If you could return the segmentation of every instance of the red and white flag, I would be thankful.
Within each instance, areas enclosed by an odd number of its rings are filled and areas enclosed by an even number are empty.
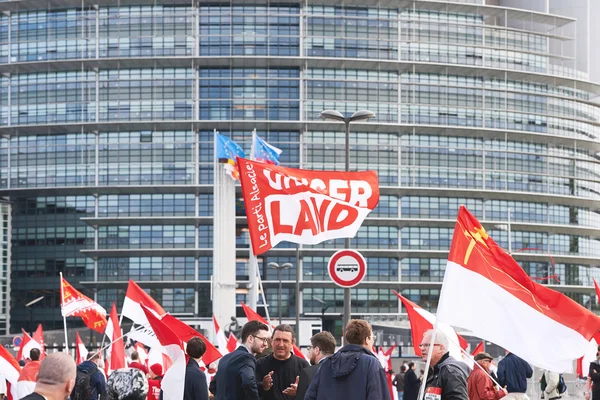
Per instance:
[[[172,361],[172,365],[166,372],[161,382],[161,388],[163,392],[163,396],[165,400],[183,400],[186,370],[186,359],[183,342],[180,338],[166,323],[162,321],[154,314],[154,310],[146,307],[142,305],[142,309],[150,326],[155,333],[158,340],[161,344],[164,351]]]
[[[268,326],[271,332],[275,327],[267,322],[263,317],[249,307],[243,302],[241,304],[246,316],[249,321],[258,321],[263,323]],[[293,346],[293,353],[298,357],[310,362],[307,357],[295,343]]]
[[[485,351],[484,348],[484,341],[480,341],[480,342],[471,353],[472,356],[474,356]]]
[[[393,292],[402,302],[407,312],[411,328],[413,347],[416,355],[420,357],[422,353],[419,346],[423,338],[424,333],[429,330],[433,329],[436,320],[436,316],[406,298],[395,291]],[[451,356],[458,360],[462,360],[462,355],[461,348],[465,350],[468,346],[468,342],[453,329],[450,325],[443,323],[439,323],[438,328],[445,334],[449,341],[449,351]]]
[[[392,375],[387,372],[393,369],[392,365],[391,356],[396,346],[395,342],[394,345],[387,350],[388,351],[383,351],[383,347],[379,347],[379,351],[376,354],[379,361],[382,367],[386,373],[387,382],[390,393],[391,399],[397,398],[397,393],[396,389],[393,385]]]
[[[45,344],[43,331],[42,324],[39,324],[33,336],[33,341],[39,344],[41,352],[39,360],[43,361],[46,356]]]
[[[43,342],[43,333],[41,323],[34,334],[34,337],[38,339],[37,341],[29,335],[26,331],[22,329],[23,336],[19,350],[17,356],[17,360],[24,360],[30,358],[30,352],[33,348],[40,350],[40,361],[45,355],[45,350]]]
[[[118,369],[127,367],[126,366],[124,343],[122,336],[122,333],[115,303],[113,303],[112,308],[105,332],[106,335],[112,343],[107,352],[110,356],[110,363],[108,369],[109,373]]]
[[[128,318],[138,325],[148,325],[148,321],[141,306],[142,303],[149,309],[159,318],[166,313],[159,303],[154,300],[154,299],[132,280],[129,280],[129,282],[122,310],[122,315]]]
[[[152,365],[157,364],[161,365],[163,374],[169,369],[172,364],[170,357],[165,354],[166,350],[165,351],[162,345],[159,347],[157,346],[150,349],[147,359],[147,366],[149,369]]]
[[[573,361],[583,356],[592,338],[600,329],[600,318],[565,295],[550,289],[530,279],[520,265],[491,238],[476,218],[462,205],[459,211],[440,295],[437,316],[440,322],[470,330],[474,335],[503,347],[536,366],[559,373],[573,371]]]
[[[203,363],[207,366],[222,357],[221,352],[204,336],[186,323],[167,313],[161,320],[164,323],[172,330],[176,333],[181,340],[186,343],[193,337],[200,337],[205,342],[206,350],[202,358]]]
[[[97,303],[78,291],[62,277],[62,272],[60,276],[61,282],[61,312],[64,317],[81,317],[84,323],[87,327],[100,333],[103,333],[106,327],[106,310]]]
[[[236,350],[239,345],[239,343],[237,339],[233,333],[230,333],[226,347],[227,347],[228,352],[232,352]]]
[[[87,348],[86,347],[80,337],[78,332],[76,332],[76,363],[77,365],[87,360],[88,352]]]
[[[588,376],[590,363],[597,360],[598,345],[600,344],[600,332],[596,333],[587,346],[585,354],[577,360],[576,370],[577,376],[584,378]],[[598,296],[600,302],[600,288],[596,280],[592,277],[597,297]]]
[[[17,384],[19,377],[21,369],[16,359],[12,355],[4,346],[0,346],[0,363],[1,379],[5,379],[10,385],[10,394],[14,400],[18,400],[17,391]]]
[[[262,254],[283,241],[304,244],[316,244],[332,239],[354,237],[367,215],[377,206],[379,199],[379,187],[376,171],[354,172],[326,171],[313,171],[294,169],[238,158],[241,185],[245,203],[249,229],[253,250],[256,255]]]
[[[224,333],[220,327],[216,319],[215,315],[213,315],[213,323],[215,332],[215,336],[218,348],[220,352],[224,355],[228,354],[229,352],[227,344],[227,340]]]

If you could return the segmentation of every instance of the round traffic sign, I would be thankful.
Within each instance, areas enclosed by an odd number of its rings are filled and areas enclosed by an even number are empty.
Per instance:
[[[22,342],[22,338],[19,336],[14,336],[12,342],[13,346],[18,347],[20,346]]]
[[[328,263],[328,272],[330,277],[338,286],[346,288],[354,287],[362,281],[366,274],[366,262],[363,256],[358,252],[354,250],[349,250],[341,250],[333,254]]]

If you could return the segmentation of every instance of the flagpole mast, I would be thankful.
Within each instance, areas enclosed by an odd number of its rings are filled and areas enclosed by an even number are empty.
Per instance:
[[[434,325],[433,332],[431,336],[429,346],[427,350],[428,352],[425,368],[423,380],[420,387],[418,399],[422,399],[425,391],[427,380],[428,375],[431,362],[432,353],[432,349],[435,344],[435,342],[438,326],[438,319],[436,316],[436,321]]]
[[[259,274],[258,261],[251,244],[251,237],[250,240],[250,250],[248,266],[249,282],[249,296],[248,303],[250,307],[258,312],[258,282]],[[256,129],[254,129],[252,133],[252,139],[250,155],[250,160],[255,160],[255,151]],[[260,289],[262,292],[262,282]],[[266,308],[266,300],[264,303]]]
[[[64,331],[65,339],[65,347],[64,352],[69,353],[69,352],[67,329],[66,317],[64,313],[61,309],[61,313],[63,316]],[[62,272],[60,272],[60,283],[61,301],[61,305],[64,298],[63,283],[63,279]]]

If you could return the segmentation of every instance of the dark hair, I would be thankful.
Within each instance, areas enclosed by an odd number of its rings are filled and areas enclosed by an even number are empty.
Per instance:
[[[411,368],[415,365],[414,362],[409,362],[408,364],[408,368],[411,369],[413,369]]]
[[[38,361],[40,357],[40,350],[36,348],[32,348],[30,352],[30,359],[33,361]]]
[[[331,333],[326,331],[322,331],[312,336],[310,340],[313,347],[318,347],[322,353],[329,354],[334,354],[336,345],[336,340]]]
[[[245,343],[248,337],[256,335],[259,331],[263,330],[268,332],[269,329],[267,325],[259,321],[248,321],[243,327],[241,333],[241,339],[242,343]]]
[[[131,359],[134,361],[139,359],[139,353],[137,351],[133,351],[131,354]]]
[[[401,374],[402,373],[404,373],[408,370],[407,369],[406,365],[402,365],[400,369]]]
[[[292,334],[292,342],[295,342],[295,332],[293,328],[289,325],[285,324],[281,324],[274,328],[272,335],[274,338],[275,333],[279,331],[280,332],[288,332]]]
[[[191,358],[198,359],[202,357],[206,351],[206,345],[203,340],[199,337],[192,337],[187,343],[187,353]]]
[[[344,336],[347,343],[350,344],[363,345],[366,341],[366,339],[372,335],[372,330],[371,326],[367,321],[358,319],[354,319],[349,321],[346,327],[345,334]]]
[[[100,358],[100,353],[97,353],[89,352],[87,359],[90,360],[95,360]]]

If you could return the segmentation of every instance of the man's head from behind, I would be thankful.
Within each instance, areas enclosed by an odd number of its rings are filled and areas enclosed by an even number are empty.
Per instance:
[[[316,334],[311,337],[311,345],[308,351],[309,360],[312,365],[318,364],[323,358],[333,354],[335,351],[336,344],[336,340],[330,332],[324,331]]]
[[[196,360],[201,359],[206,351],[206,345],[204,341],[199,337],[192,337],[187,343],[186,351],[188,355],[192,358]]]
[[[66,353],[54,353],[47,356],[42,362],[38,373],[35,391],[47,398],[53,398],[54,400],[63,399],[67,399],[70,395],[75,384],[76,376],[76,366],[72,357]]]
[[[278,326],[274,329],[272,337],[273,355],[276,359],[283,360],[288,359],[291,354],[293,346],[295,343],[295,334],[293,328],[289,325],[283,324]]]
[[[374,343],[373,336],[372,327],[367,321],[363,320],[356,319],[354,320],[350,320],[347,324],[344,337],[347,344],[351,344],[358,345],[362,346],[371,352]]]
[[[87,360],[92,362],[98,365],[101,358],[100,357],[100,353],[94,353],[90,352],[88,355]]]
[[[241,339],[243,344],[248,347],[253,354],[262,354],[267,347],[269,343],[268,333],[269,329],[267,325],[259,321],[249,321],[243,326],[241,334]]]
[[[133,351],[131,354],[131,360],[135,362],[135,361],[139,361],[139,353],[137,351]]]
[[[429,330],[424,333],[423,338],[419,346],[421,350],[422,354],[422,358],[425,362],[427,359],[428,352],[432,352],[431,361],[431,365],[434,366],[438,363],[443,356],[448,352],[449,344],[448,340],[446,336],[442,331],[438,330],[435,336],[435,343],[430,343],[434,332],[433,330]]]
[[[35,348],[32,348],[30,352],[30,359],[33,361],[39,361],[39,360],[41,353],[39,349]]]

